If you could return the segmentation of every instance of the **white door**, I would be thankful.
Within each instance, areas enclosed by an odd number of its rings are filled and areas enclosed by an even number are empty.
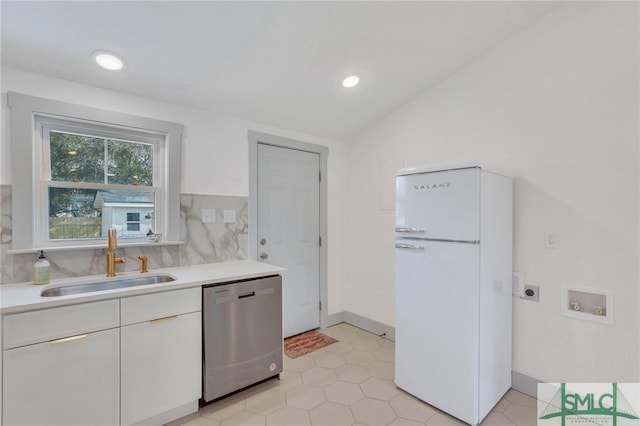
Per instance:
[[[258,183],[257,258],[271,264],[287,268],[283,275],[283,318],[284,336],[286,337],[319,327],[319,240],[320,154],[272,146],[258,143],[257,177]]]

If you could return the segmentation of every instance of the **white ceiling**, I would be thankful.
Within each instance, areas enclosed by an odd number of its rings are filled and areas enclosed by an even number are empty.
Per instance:
[[[39,2],[1,1],[2,37],[2,64],[39,73],[164,101],[213,111],[319,136],[343,140],[385,116],[553,8],[552,2],[249,2],[177,1],[167,2],[99,1]],[[91,53],[97,49],[111,50],[123,56],[128,64],[126,70],[115,73],[99,69],[91,59]],[[351,73],[361,74],[362,83],[348,91],[340,86],[341,79]]]

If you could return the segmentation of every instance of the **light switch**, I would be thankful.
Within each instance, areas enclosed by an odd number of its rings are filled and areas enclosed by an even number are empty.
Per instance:
[[[205,223],[215,223],[216,221],[216,210],[214,209],[203,209],[202,212],[202,222]]]
[[[234,210],[223,210],[223,219],[224,223],[231,223],[236,222],[236,211]]]

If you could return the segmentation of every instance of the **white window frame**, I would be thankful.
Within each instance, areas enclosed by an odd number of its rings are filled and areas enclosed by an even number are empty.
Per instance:
[[[34,166],[36,189],[35,210],[39,217],[35,221],[35,236],[36,246],[40,247],[81,246],[99,243],[106,238],[50,240],[49,235],[49,187],[66,188],[131,190],[149,192],[154,192],[155,232],[164,233],[163,220],[165,215],[163,199],[163,177],[166,165],[164,160],[165,136],[159,133],[145,132],[114,126],[98,125],[84,121],[65,119],[48,115],[35,114],[34,118],[35,148],[35,159]],[[153,146],[153,186],[144,186],[83,182],[52,181],[51,176],[50,151],[50,132],[64,132],[99,138],[131,141],[147,144]],[[127,238],[126,243],[145,242],[147,237]]]
[[[57,130],[115,139],[121,139],[154,144],[154,174],[152,187],[155,194],[154,211],[156,226],[155,232],[164,233],[164,244],[180,244],[180,194],[182,125],[123,113],[103,110],[10,92],[6,95],[11,109],[13,238],[12,247],[13,252],[55,248],[68,249],[76,247],[103,247],[107,239],[89,239],[49,240],[48,189],[51,184],[57,187],[78,187],[90,189],[131,189],[140,190],[141,186],[50,181],[48,138],[45,144],[45,132]],[[143,245],[150,244],[145,238],[121,240],[118,245]]]

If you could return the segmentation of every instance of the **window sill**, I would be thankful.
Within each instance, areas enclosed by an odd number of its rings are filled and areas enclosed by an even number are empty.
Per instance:
[[[102,244],[55,247],[45,247],[29,249],[24,249],[8,250],[6,254],[16,254],[39,253],[41,250],[46,252],[61,251],[86,250],[87,249],[107,249],[106,241]],[[150,242],[137,242],[125,243],[118,242],[118,248],[139,247],[146,247],[169,246],[183,245],[185,241],[163,241],[158,243]]]

